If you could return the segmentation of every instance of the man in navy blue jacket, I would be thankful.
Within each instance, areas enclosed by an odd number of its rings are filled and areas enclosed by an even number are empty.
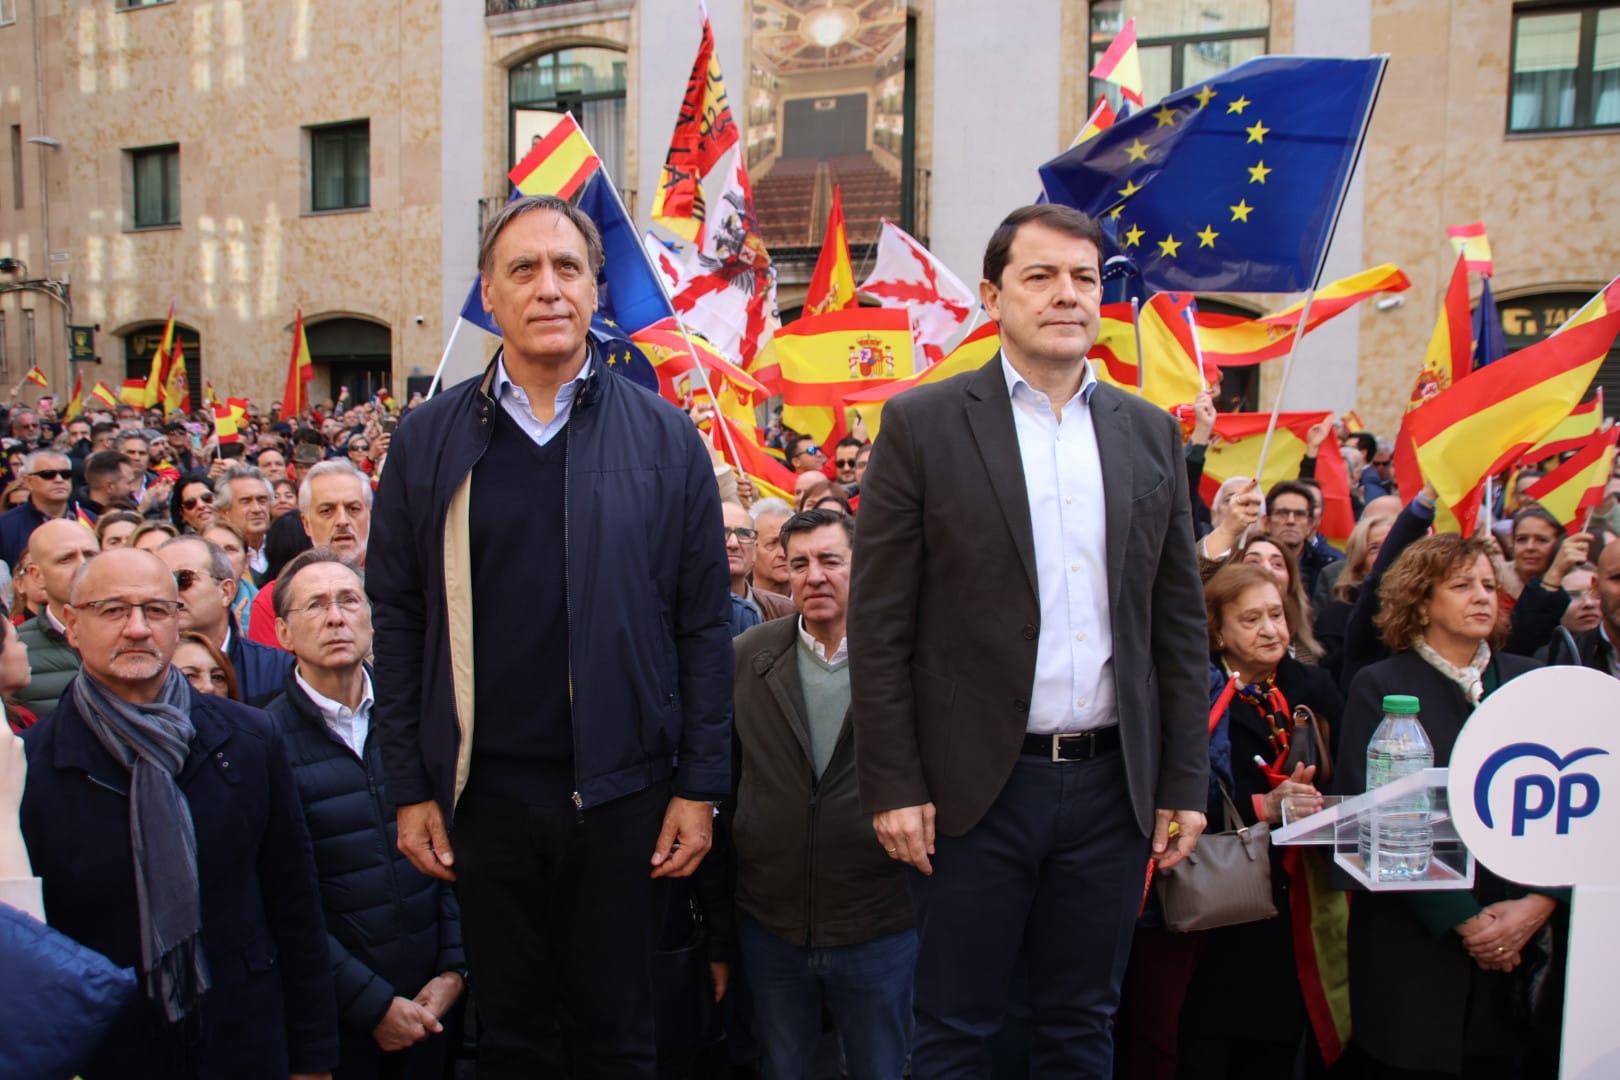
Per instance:
[[[376,711],[389,795],[398,807],[399,845],[422,872],[456,882],[480,1019],[480,1076],[655,1075],[648,879],[690,875],[711,845],[713,801],[729,792],[731,681],[727,564],[718,491],[707,450],[687,416],[609,369],[587,340],[604,256],[595,224],[562,199],[531,197],[512,201],[486,225],[480,253],[484,304],[503,331],[503,349],[482,376],[452,388],[409,414],[396,432],[374,510],[366,580],[376,624]]]
[[[243,701],[260,707],[279,694],[294,660],[290,653],[248,640],[236,625],[231,607],[239,584],[226,553],[215,544],[196,536],[183,536],[164,543],[156,553],[171,568],[186,607],[181,614],[181,630],[202,634],[233,662]]]
[[[267,706],[284,739],[313,840],[342,1028],[338,1076],[346,1080],[433,1080],[443,1075],[447,1043],[442,1020],[463,991],[464,969],[459,911],[451,884],[419,873],[396,847],[394,809],[385,789],[379,742],[370,723],[374,700],[373,681],[365,664],[373,639],[370,611],[358,569],[325,547],[301,553],[280,572],[273,595],[278,641],[298,659],[281,695]]]

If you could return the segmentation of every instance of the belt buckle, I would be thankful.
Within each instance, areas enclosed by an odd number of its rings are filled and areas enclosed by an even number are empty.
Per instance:
[[[1052,763],[1060,763],[1064,760],[1061,756],[1061,741],[1064,736],[1058,733],[1054,733],[1051,737],[1051,746],[1050,759]]]
[[[1097,756],[1096,741],[1096,731],[1085,731],[1054,734],[1052,738],[1051,762],[1058,763],[1069,761],[1088,760]],[[1064,739],[1074,740],[1078,756],[1074,758],[1062,757],[1062,743]]]

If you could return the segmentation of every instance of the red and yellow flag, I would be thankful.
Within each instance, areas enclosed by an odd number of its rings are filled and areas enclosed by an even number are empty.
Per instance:
[[[705,339],[694,333],[684,334],[675,319],[669,317],[630,335],[630,339],[640,347],[658,375],[662,395],[676,404],[684,404],[684,395],[675,388],[677,380],[693,372],[701,365],[709,375],[711,392],[719,392],[721,382],[728,382],[748,396],[758,395],[760,399],[770,396],[769,391],[758,380],[729,361]]]
[[[41,369],[37,366],[32,366],[25,374],[25,380],[30,383],[43,389],[49,389],[49,384],[48,379]]]
[[[174,338],[175,306],[172,301],[159,347],[154,355],[149,373],[145,381],[142,399],[138,404],[144,408],[151,408],[159,405],[164,399]]]
[[[794,500],[795,473],[763,447],[758,429],[752,424],[740,424],[722,412],[715,420],[727,430],[714,436],[713,443],[724,459],[741,474],[746,475],[753,481],[761,496],[780,498],[792,505]]]
[[[508,174],[510,182],[525,195],[555,195],[569,200],[600,167],[600,162],[588,140],[571,115],[563,114],[556,124]]]
[[[110,409],[115,409],[119,403],[118,395],[103,381],[98,381],[95,386],[90,392],[90,397]]]
[[[218,441],[221,445],[240,442],[241,438],[233,409],[228,405],[216,405],[212,406],[215,419],[215,430]]]
[[[137,408],[144,408],[145,394],[148,380],[141,378],[123,380],[118,397],[119,403],[132,405]]]
[[[995,357],[1000,348],[999,328],[994,322],[987,322],[970,333],[941,361],[910,377],[872,387],[860,389],[845,396],[843,402],[860,416],[871,439],[877,439],[881,426],[881,416],[884,404],[896,396],[916,386],[940,382],[962,373],[976,370]]]
[[[82,372],[76,374],[71,394],[63,415],[65,420],[70,421],[79,415],[83,407],[83,379]]]
[[[1402,427],[1402,439],[1409,438],[1420,476],[1434,485],[1440,505],[1449,511],[1460,531],[1473,531],[1484,478],[1504,470],[1566,418],[1587,391],[1620,328],[1620,279],[1615,280],[1550,337],[1488,365],[1407,415]],[[1452,523],[1440,517],[1441,526]]]
[[[292,348],[286,384],[284,389],[280,418],[289,419],[300,414],[309,407],[308,385],[314,376],[312,359],[302,320],[301,308],[296,314]]]
[[[1085,142],[1099,134],[1113,124],[1116,118],[1116,112],[1107,98],[1100,98],[1086,122],[1071,144],[1071,148]]]
[[[803,307],[804,315],[818,315],[845,309],[855,303],[856,291],[839,186],[834,184],[832,204],[829,213],[824,241],[809,284]]]
[[[651,220],[690,242],[701,244],[706,214],[703,184],[726,153],[740,143],[740,134],[731,113],[710,23],[705,15],[702,28],[700,46],[692,67],[651,210]]]
[[[1206,456],[1200,491],[1206,502],[1212,504],[1221,484],[1232,477],[1255,477],[1270,415],[1265,412],[1218,414]],[[1347,539],[1355,524],[1346,468],[1336,439],[1330,435],[1319,446],[1314,474],[1323,496],[1324,508],[1319,531],[1330,541],[1342,542]],[[1330,411],[1280,413],[1261,479],[1261,489],[1268,492],[1275,483],[1297,478],[1307,447],[1307,437],[1311,427],[1332,417]]]
[[[1406,409],[1410,413],[1430,399],[1459,382],[1471,369],[1472,328],[1465,259],[1458,257],[1421,367]]]
[[[1453,248],[1463,259],[1467,270],[1489,277],[1494,272],[1491,249],[1485,226],[1481,221],[1469,224],[1447,227],[1446,231]]]
[[[1346,434],[1357,434],[1368,430],[1355,410],[1348,410],[1339,418]]]
[[[205,396],[207,405],[211,407],[220,403],[213,384],[210,380],[205,380]]]
[[[1251,319],[1227,314],[1199,311],[1196,316],[1199,342],[1204,363],[1218,367],[1246,366],[1285,356],[1291,347],[1305,305],[1300,301],[1271,315]],[[1411,282],[1395,264],[1384,264],[1331,283],[1318,290],[1311,303],[1309,324],[1304,328],[1307,335],[1328,320],[1380,293],[1405,291]]]
[[[164,385],[164,411],[167,416],[177,411],[189,415],[191,408],[188,375],[183,349],[183,344],[177,339],[174,344],[169,373]]]
[[[1142,360],[1141,397],[1167,410],[1192,402],[1205,387],[1204,374],[1200,367],[1193,327],[1185,314],[1191,294],[1156,293],[1140,310]],[[1090,352],[1097,378],[1135,394],[1139,391],[1136,337],[1130,304],[1120,303],[1103,305],[1098,339]]]
[[[1613,427],[1588,438],[1583,446],[1572,456],[1528,488],[1526,494],[1555,516],[1571,532],[1583,527],[1586,513],[1604,499],[1610,479],[1620,433],[1620,427]]]
[[[248,402],[246,398],[227,397],[226,404],[230,411],[239,430],[246,426],[248,414]]]
[[[1122,95],[1139,107],[1144,104],[1144,87],[1134,17],[1128,19],[1090,73],[1091,77],[1107,81],[1119,86]]]
[[[905,378],[913,374],[913,348],[909,316],[904,309],[856,307],[817,316],[801,317],[778,330],[761,354],[761,368],[753,374],[768,387],[772,369],[779,379],[784,425],[825,444],[831,436],[841,437],[849,429],[844,397],[879,382]]]
[[[1520,465],[1532,465],[1551,457],[1580,449],[1601,430],[1604,420],[1602,387],[1598,387],[1592,400],[1577,406],[1545,436],[1521,456]]]

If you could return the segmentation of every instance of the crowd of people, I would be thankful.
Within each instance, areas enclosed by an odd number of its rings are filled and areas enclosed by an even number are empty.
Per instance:
[[[1003,348],[983,369],[891,400],[876,445],[855,435],[828,446],[775,424],[770,436],[797,477],[791,499],[760,496],[684,414],[611,371],[587,336],[602,256],[594,225],[565,201],[529,196],[491,217],[480,251],[485,305],[503,331],[503,352],[484,374],[422,403],[326,401],[298,416],[252,407],[240,442],[219,444],[208,422],[125,407],[59,419],[49,400],[7,414],[0,695],[13,736],[0,735],[0,899],[61,935],[51,948],[0,935],[8,968],[23,950],[37,969],[0,1074],[45,1077],[444,1077],[471,1060],[479,1077],[608,1076],[1518,1077],[1556,1075],[1568,895],[1505,882],[1482,867],[1471,889],[1421,895],[1355,892],[1311,851],[1270,850],[1273,916],[1191,932],[1171,929],[1159,891],[1208,830],[1282,823],[1284,802],[1364,790],[1366,753],[1388,694],[1417,695],[1438,766],[1482,697],[1540,664],[1581,664],[1620,677],[1620,556],[1613,496],[1576,532],[1514,490],[1478,535],[1433,534],[1434,491],[1401,501],[1389,441],[1319,425],[1296,480],[1229,480],[1207,506],[1199,494],[1215,406],[1200,396],[1190,425],[1095,379],[1082,360],[1096,334],[1102,237],[1082,214],[1046,205],[1014,211],[988,242],[981,295]],[[1358,520],[1342,551],[1324,539],[1315,449],[1341,439]]]

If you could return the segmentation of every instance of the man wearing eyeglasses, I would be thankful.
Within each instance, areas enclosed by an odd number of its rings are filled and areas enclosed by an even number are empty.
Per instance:
[[[1344,559],[1344,555],[1319,538],[1316,532],[1319,516],[1311,491],[1305,484],[1295,481],[1284,481],[1273,486],[1268,494],[1265,523],[1268,534],[1293,556],[1299,567],[1302,584],[1306,596],[1312,595],[1319,576],[1327,565]]]
[[[75,574],[66,611],[68,638],[86,660],[57,711],[27,732],[28,780],[19,816],[51,926],[123,967],[139,968],[141,988],[98,1044],[85,1047],[78,1073],[88,1079],[165,1080],[174,1076],[328,1077],[338,1058],[338,1032],[328,940],[320,909],[310,840],[281,739],[265,714],[222,698],[195,692],[173,664],[183,606],[170,568],[148,552],[124,547],[93,558]]]
[[[30,454],[24,459],[23,480],[30,497],[24,503],[0,515],[0,558],[9,568],[15,568],[17,560],[25,549],[34,530],[47,521],[70,516],[73,511],[70,497],[73,487],[72,465],[66,454],[53,450],[40,450]]]
[[[69,602],[71,582],[78,569],[99,551],[94,535],[72,520],[55,520],[41,525],[27,541],[30,560],[26,575],[46,593],[46,608],[37,616],[18,627],[18,639],[27,646],[31,680],[17,695],[18,702],[43,718],[57,707],[60,698],[80,668],[80,659],[66,637],[66,613]]]
[[[754,588],[749,581],[757,561],[759,533],[749,512],[738,503],[727,501],[721,503],[733,605],[732,622],[733,637],[761,621],[767,621],[794,613],[793,602],[787,597]]]
[[[184,607],[180,617],[181,631],[200,633],[230,659],[235,669],[244,702],[260,706],[279,694],[295,659],[290,653],[248,640],[236,625],[230,609],[239,585],[225,551],[196,535],[172,539],[157,549],[157,556],[171,569]]]
[[[379,742],[370,725],[374,686],[366,661],[372,646],[371,615],[358,567],[325,546],[296,556],[281,572],[274,588],[275,630],[280,644],[298,659],[280,695],[266,707],[282,733],[314,843],[324,913],[329,931],[341,1027],[339,1077],[423,1077],[442,1075],[449,1041],[441,1022],[465,988],[459,912],[452,885],[423,875],[396,846]]]

